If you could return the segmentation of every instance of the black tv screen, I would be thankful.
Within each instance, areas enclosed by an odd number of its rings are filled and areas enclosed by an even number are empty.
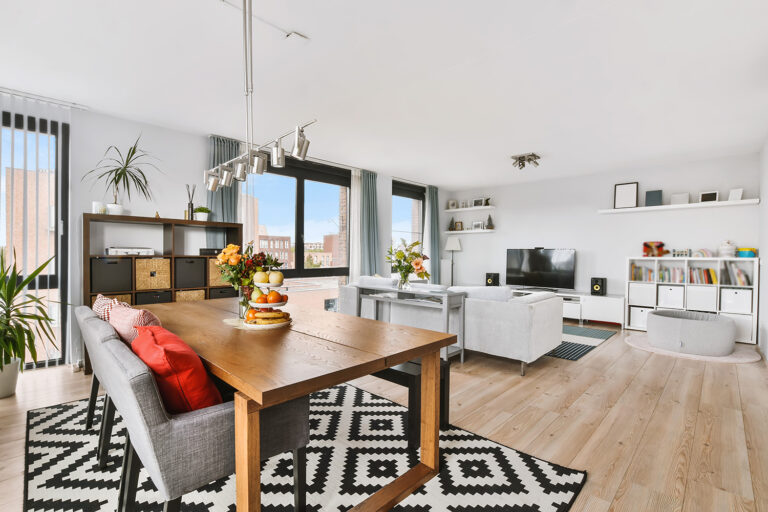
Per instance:
[[[535,249],[507,249],[507,258],[506,284],[550,288],[573,289],[575,285],[575,249],[549,249],[537,248]]]

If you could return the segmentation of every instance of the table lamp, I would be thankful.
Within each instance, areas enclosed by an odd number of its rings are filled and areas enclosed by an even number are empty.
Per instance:
[[[451,274],[450,285],[453,286],[453,264],[454,252],[461,251],[461,247],[460,240],[456,237],[448,237],[444,249],[446,251],[450,251],[451,255]]]

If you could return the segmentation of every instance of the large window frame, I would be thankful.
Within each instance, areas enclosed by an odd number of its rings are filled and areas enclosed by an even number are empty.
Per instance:
[[[298,160],[287,156],[284,168],[275,168],[270,165],[267,172],[272,174],[295,178],[296,182],[296,192],[295,245],[294,252],[295,269],[287,269],[281,270],[286,278],[349,276],[349,244],[347,244],[347,265],[342,267],[331,267],[305,268],[304,234],[305,196],[305,181],[313,181],[351,188],[351,174],[349,170],[315,162]],[[349,218],[349,203],[347,203],[347,218]],[[346,229],[349,230],[349,222]],[[346,239],[349,240],[349,232]]]
[[[421,241],[423,245],[423,241],[425,225],[426,203],[426,187],[419,185],[396,180],[392,180],[392,195],[421,201]]]

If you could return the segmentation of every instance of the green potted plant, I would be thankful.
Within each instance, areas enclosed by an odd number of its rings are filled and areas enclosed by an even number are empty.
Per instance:
[[[148,200],[152,199],[147,177],[144,168],[151,168],[160,171],[153,163],[147,161],[151,156],[146,152],[138,147],[140,136],[134,144],[124,154],[115,146],[109,146],[97,167],[86,174],[83,178],[95,173],[95,180],[104,180],[107,190],[111,191],[114,202],[107,205],[107,214],[118,215],[123,214],[123,207],[118,202],[118,197],[121,191],[125,193],[130,201],[132,192],[140,195]]]
[[[211,210],[208,208],[203,206],[199,206],[194,209],[193,214],[194,220],[199,221],[208,221]]]
[[[15,254],[13,265],[6,264],[5,251],[0,251],[0,399],[14,394],[19,373],[22,369],[28,352],[34,361],[38,360],[35,342],[38,337],[43,336],[55,346],[55,337],[51,326],[52,320],[48,315],[45,304],[41,298],[25,292],[27,286],[43,271],[53,258],[48,260],[23,279],[17,269]]]

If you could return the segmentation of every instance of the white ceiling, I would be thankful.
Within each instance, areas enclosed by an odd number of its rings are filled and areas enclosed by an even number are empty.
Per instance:
[[[663,166],[669,162],[757,152],[768,136],[768,3],[763,0],[652,0],[643,2],[540,0],[359,2],[336,0],[254,0],[254,13],[277,25],[309,35],[310,42],[288,39],[266,24],[255,22],[254,47],[259,62],[255,78],[257,139],[265,140],[315,116],[321,121],[308,130],[312,156],[450,188],[490,185],[646,166]],[[0,86],[80,103],[96,111],[202,134],[213,133],[243,138],[241,12],[216,0],[48,0],[34,1],[0,0]],[[519,171],[512,167],[509,155],[531,151],[543,155],[541,167]]]

